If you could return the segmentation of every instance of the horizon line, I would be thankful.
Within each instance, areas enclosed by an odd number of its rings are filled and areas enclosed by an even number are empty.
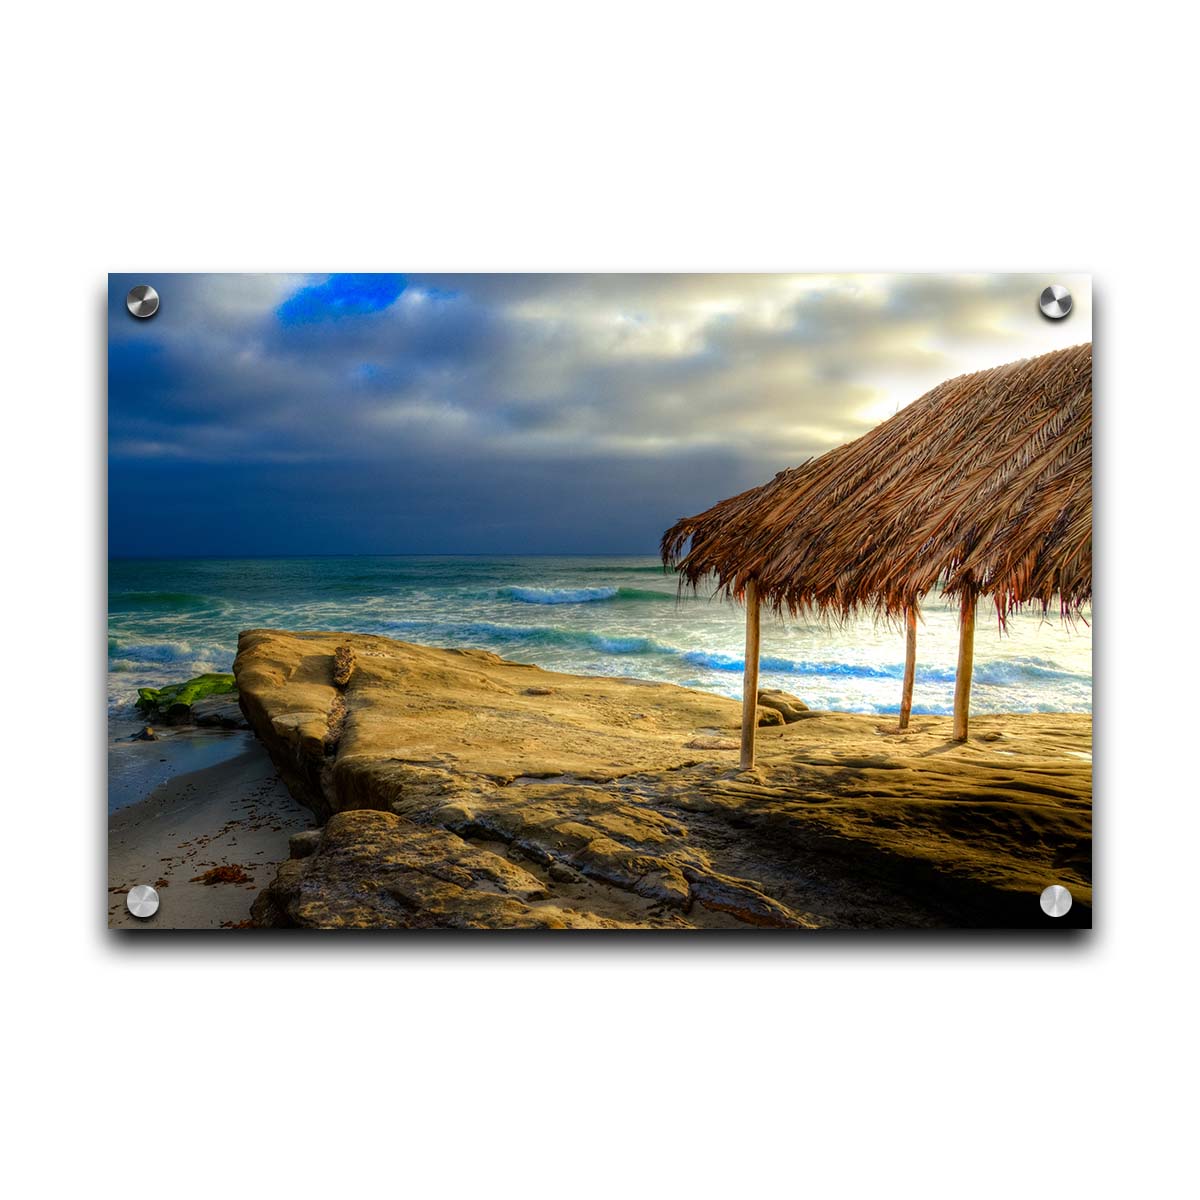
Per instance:
[[[662,557],[656,552],[636,551],[604,552],[558,551],[546,552],[370,552],[346,553],[259,553],[235,554],[107,554],[107,562],[156,560],[160,561],[290,559],[389,558],[578,558]]]

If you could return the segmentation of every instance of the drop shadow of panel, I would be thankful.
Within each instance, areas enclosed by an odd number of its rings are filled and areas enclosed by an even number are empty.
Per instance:
[[[140,960],[144,956],[240,962],[253,955],[259,963],[264,950],[289,962],[310,960],[377,961],[380,953],[429,964],[465,955],[483,962],[498,956],[508,962],[596,959],[660,965],[665,959],[687,962],[779,963],[784,960],[854,958],[866,954],[882,961],[939,961],[953,955],[954,961],[992,962],[998,959],[1062,961],[1064,954],[1077,959],[1096,951],[1097,942],[1088,929],[1064,927],[1047,917],[1044,928],[1021,930],[850,930],[786,931],[761,929],[731,930],[464,931],[446,930],[181,930],[123,929],[110,931],[112,953]]]

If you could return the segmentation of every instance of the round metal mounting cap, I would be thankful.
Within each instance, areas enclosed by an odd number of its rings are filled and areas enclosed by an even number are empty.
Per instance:
[[[1072,905],[1072,897],[1068,889],[1061,885],[1052,885],[1045,888],[1040,895],[1040,904],[1042,909],[1048,916],[1056,918],[1064,916],[1070,909]]]
[[[1064,318],[1071,312],[1073,304],[1071,295],[1067,288],[1059,284],[1052,284],[1043,289],[1040,295],[1039,304],[1042,313],[1048,318],[1056,320]]]
[[[154,316],[159,307],[159,296],[156,290],[150,285],[137,285],[130,290],[126,300],[128,311],[135,317],[144,319]]]
[[[129,890],[127,897],[127,906],[131,914],[138,918],[145,919],[154,915],[159,907],[159,896],[155,888],[148,885],[138,885]]]

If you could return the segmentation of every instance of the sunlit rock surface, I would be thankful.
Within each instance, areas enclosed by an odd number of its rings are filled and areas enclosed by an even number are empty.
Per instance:
[[[482,651],[433,649],[366,635],[255,630],[242,634],[235,669],[242,709],[294,795],[312,810],[324,832],[301,840],[253,909],[258,923],[269,926],[463,928],[786,928],[1036,926],[1047,923],[1036,900],[1048,882],[1068,885],[1076,903],[1064,923],[1090,925],[1091,719],[1085,715],[1003,715],[974,717],[968,744],[951,743],[949,718],[915,716],[904,735],[885,717],[805,712],[792,697],[768,697],[788,723],[759,728],[756,768],[738,770],[738,703],[667,684],[551,673]]]

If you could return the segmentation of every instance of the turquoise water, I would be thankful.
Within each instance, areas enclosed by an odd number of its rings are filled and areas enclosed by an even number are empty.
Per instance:
[[[737,697],[741,690],[743,610],[704,595],[677,597],[675,580],[652,557],[349,557],[246,560],[112,560],[109,565],[109,707],[113,718],[130,718],[137,688],[231,668],[239,630],[258,627],[369,632],[436,646],[478,647],[553,670],[660,680]],[[904,651],[902,632],[864,620],[842,628],[763,617],[761,684],[795,693],[815,708],[884,713],[897,712]],[[982,606],[977,634],[973,711],[1091,711],[1091,630],[1083,622],[1071,628],[1035,615],[1019,615],[1001,635],[989,608]],[[919,633],[914,710],[933,713],[951,712],[957,633],[956,614],[938,601],[929,601]]]

